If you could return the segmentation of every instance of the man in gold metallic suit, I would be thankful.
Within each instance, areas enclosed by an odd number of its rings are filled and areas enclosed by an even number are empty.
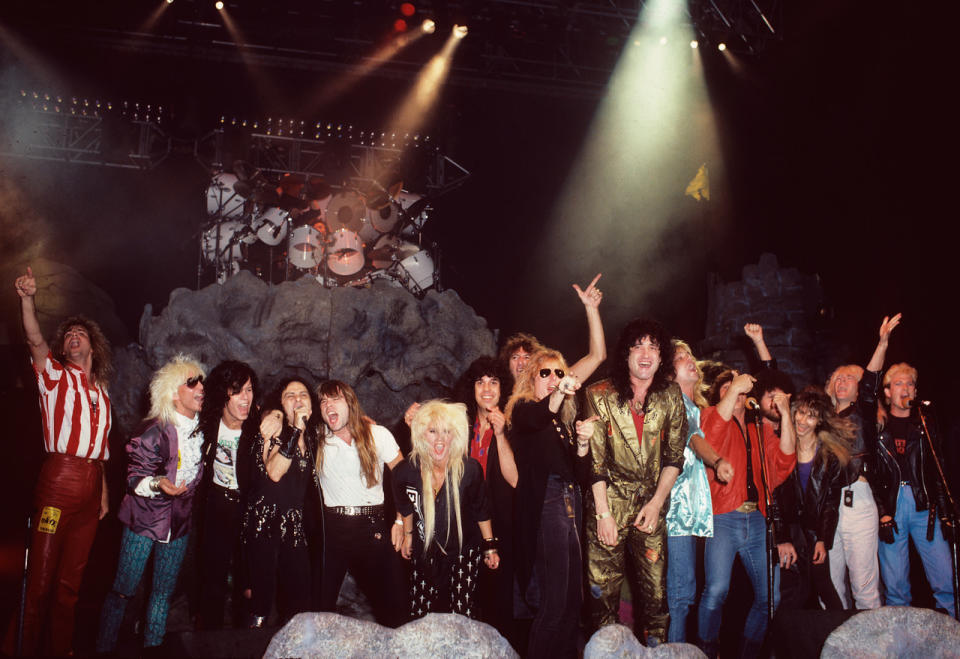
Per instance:
[[[595,627],[617,622],[622,582],[628,566],[639,637],[650,647],[666,641],[669,621],[666,592],[667,531],[665,522],[670,492],[682,468],[687,424],[681,389],[672,381],[674,350],[668,332],[656,321],[640,319],[630,322],[621,333],[611,367],[612,377],[588,387],[586,394],[588,413],[598,418],[591,443],[594,478],[590,503],[597,524],[587,523],[587,574],[590,588],[588,602]]]

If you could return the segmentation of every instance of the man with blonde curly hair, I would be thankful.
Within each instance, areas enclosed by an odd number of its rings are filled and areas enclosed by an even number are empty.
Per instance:
[[[35,298],[38,282],[29,266],[26,273],[15,280],[15,289],[20,298],[22,323],[39,391],[43,425],[45,459],[39,475],[35,498],[22,632],[19,636],[12,626],[2,649],[8,653],[28,654],[46,653],[64,656],[72,651],[75,608],[85,567],[100,519],[107,515],[108,503],[104,464],[109,457],[108,435],[111,425],[111,405],[107,387],[112,370],[109,344],[96,323],[81,316],[70,317],[59,326],[52,345],[47,343],[40,329]],[[41,648],[40,629],[47,627],[45,643]]]

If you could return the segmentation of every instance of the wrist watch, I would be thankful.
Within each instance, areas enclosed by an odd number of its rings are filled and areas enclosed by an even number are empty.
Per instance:
[[[599,521],[611,516],[611,513],[608,509],[607,511],[595,515],[596,519]]]

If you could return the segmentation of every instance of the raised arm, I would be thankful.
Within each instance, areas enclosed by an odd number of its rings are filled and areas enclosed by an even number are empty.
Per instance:
[[[572,284],[585,308],[587,317],[589,336],[589,353],[574,364],[570,370],[581,382],[585,382],[606,358],[606,349],[605,338],[601,318],[599,312],[599,305],[602,299],[602,292],[595,286],[603,273],[598,273],[584,291],[576,284]]]
[[[773,358],[765,342],[763,335],[763,330],[761,324],[751,323],[747,323],[744,327],[744,331],[747,336],[753,343],[759,358],[763,362],[770,362]]]
[[[879,332],[879,340],[874,352],[869,362],[866,367],[866,370],[876,373],[882,370],[884,363],[890,335],[895,327],[899,324],[902,314],[898,313],[892,317],[884,317]]]
[[[750,375],[745,373],[736,375],[730,384],[725,394],[716,406],[717,412],[724,421],[730,421],[734,415],[738,395],[745,394],[751,390],[756,380]]]
[[[15,280],[15,288],[20,297],[22,321],[27,344],[34,364],[41,368],[49,352],[49,347],[42,334],[36,314],[35,297],[37,289],[36,280],[32,272],[32,268],[28,266],[26,274],[19,277]]]

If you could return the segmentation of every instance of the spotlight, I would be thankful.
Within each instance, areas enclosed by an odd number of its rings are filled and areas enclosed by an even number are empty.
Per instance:
[[[721,42],[722,43],[718,44],[718,50],[722,52],[726,50],[726,48],[727,48],[725,43]]]
[[[408,2],[405,2],[400,5],[400,11],[403,16],[410,17],[415,13],[416,9],[412,3]]]
[[[175,1],[173,0],[166,0],[167,4],[171,4]]]
[[[660,45],[666,45],[668,41],[667,37],[666,36],[662,36],[659,41]]]
[[[224,2],[222,0],[218,0],[215,4],[215,8],[218,10],[223,10],[224,6]]]
[[[425,19],[420,27],[422,31],[427,34],[431,34],[435,32],[436,28],[436,24],[434,20],[430,19]]]
[[[691,48],[694,49],[698,48],[698,44],[699,45],[697,40],[691,40],[690,45]]]
[[[407,24],[405,20],[401,19],[396,19],[393,26],[395,32],[405,32],[407,29]]]
[[[468,27],[464,25],[454,25],[453,30],[453,34],[456,38],[461,39],[465,38],[468,33]]]

